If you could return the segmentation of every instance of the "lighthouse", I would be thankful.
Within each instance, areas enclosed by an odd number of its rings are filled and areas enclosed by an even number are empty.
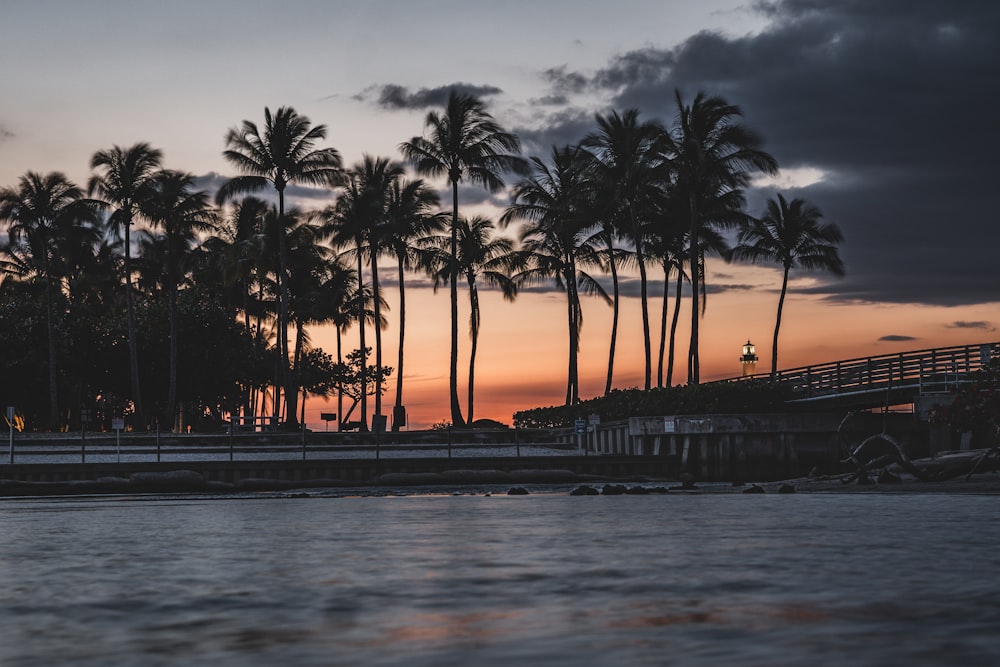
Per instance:
[[[747,343],[742,346],[742,351],[743,353],[740,359],[742,366],[742,376],[745,377],[753,375],[756,373],[756,364],[758,360],[758,357],[755,352],[755,347],[748,338]]]

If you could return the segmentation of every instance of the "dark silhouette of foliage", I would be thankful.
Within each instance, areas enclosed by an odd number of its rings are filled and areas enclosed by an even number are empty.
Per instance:
[[[542,428],[571,427],[576,419],[585,419],[592,414],[600,415],[602,423],[636,417],[699,414],[727,414],[747,412],[777,412],[789,410],[784,401],[791,396],[788,389],[762,380],[680,386],[645,390],[635,389],[616,389],[606,395],[572,405],[540,408],[514,413],[514,423],[519,428]]]

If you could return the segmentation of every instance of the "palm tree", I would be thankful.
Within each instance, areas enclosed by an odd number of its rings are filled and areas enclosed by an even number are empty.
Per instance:
[[[306,354],[310,351],[310,338],[307,331],[307,325],[322,324],[333,320],[344,297],[337,292],[341,286],[330,282],[332,265],[331,260],[332,251],[325,245],[318,243],[322,235],[321,227],[311,222],[298,212],[289,212],[298,221],[288,234],[290,266],[289,276],[290,318],[296,327],[296,336],[292,371],[299,386],[305,386],[301,383]],[[304,401],[299,413],[304,414]]]
[[[517,266],[519,258],[510,239],[498,236],[493,221],[483,216],[476,216],[471,219],[459,218],[458,229],[458,254],[454,261],[449,253],[449,238],[441,236],[428,239],[428,245],[433,248],[430,258],[435,289],[441,284],[451,279],[452,274],[459,273],[465,277],[469,290],[470,312],[470,334],[471,344],[469,365],[467,419],[470,425],[474,420],[474,401],[475,365],[481,321],[481,314],[478,287],[480,281],[501,291],[505,300],[513,301],[517,294],[517,287],[510,274]]]
[[[95,153],[91,160],[91,169],[98,171],[89,180],[88,191],[91,195],[95,194],[108,203],[117,207],[107,221],[113,230],[123,229],[124,233],[124,263],[123,267],[127,309],[131,388],[137,426],[143,428],[145,424],[142,406],[138,359],[131,260],[131,226],[142,202],[150,196],[153,180],[161,167],[162,152],[146,143],[138,143],[128,148],[117,146]]]
[[[377,259],[383,248],[383,238],[386,232],[388,203],[393,184],[401,178],[404,172],[402,165],[385,158],[378,158],[365,155],[361,163],[356,164],[347,174],[347,182],[345,190],[330,213],[325,229],[335,247],[353,246],[349,253],[357,259],[358,275],[362,275],[363,260],[367,259],[372,274],[372,293],[378,297],[374,299],[375,321],[382,322],[382,304]],[[375,328],[376,342],[376,367],[380,369],[382,365],[381,325]],[[375,392],[375,413],[377,419],[381,419],[381,392]],[[367,393],[362,393],[362,422],[367,419]],[[363,317],[358,317],[361,322],[360,335],[360,349],[365,349]],[[366,355],[361,355],[362,377],[365,377]]]
[[[152,193],[140,203],[140,209],[154,227],[162,227],[164,247],[163,267],[164,286],[168,296],[169,338],[168,397],[163,416],[163,423],[170,424],[172,428],[179,428],[177,405],[178,329],[177,292],[191,264],[191,251],[198,241],[200,233],[215,229],[216,214],[205,191],[193,191],[194,177],[189,174],[173,171],[162,171],[152,180]]]
[[[273,229],[277,222],[277,210],[275,206],[255,197],[245,197],[233,205],[217,227],[217,234],[207,237],[202,244],[205,257],[198,269],[201,283],[213,285],[216,291],[221,290],[224,300],[234,319],[242,316],[242,324],[260,358],[266,357],[270,335],[263,323],[276,321],[276,293],[274,276],[277,272],[276,234]],[[262,403],[258,400],[266,383],[248,383],[243,385],[242,406],[243,416],[261,416]]]
[[[775,262],[781,264],[783,271],[782,286],[779,298],[772,348],[772,377],[776,374],[778,366],[778,338],[789,273],[792,268],[801,267],[810,270],[827,271],[837,276],[844,275],[844,266],[837,249],[837,244],[843,241],[843,236],[837,224],[821,222],[822,215],[818,208],[802,199],[796,198],[789,202],[779,193],[776,198],[768,201],[766,212],[760,219],[756,219],[741,232],[738,245],[733,250],[733,258],[753,263],[764,262]]]
[[[436,212],[440,202],[438,195],[419,179],[407,181],[397,178],[392,184],[388,196],[386,233],[382,239],[385,250],[397,260],[399,297],[399,333],[395,406],[393,414],[392,431],[398,431],[405,422],[405,411],[403,398],[404,351],[406,310],[405,285],[405,272],[418,264],[420,254],[419,240],[444,228],[446,221],[442,213]]]
[[[55,172],[44,175],[34,172],[28,172],[19,179],[19,187],[0,190],[0,219],[9,222],[6,245],[1,249],[22,274],[35,275],[44,282],[48,349],[50,415],[50,428],[59,427],[58,370],[56,348],[54,301],[59,288],[57,283],[61,278],[73,274],[66,260],[77,253],[79,247],[93,246],[97,239],[97,232],[92,223],[96,222],[96,211],[92,203],[83,199],[83,192],[62,174]]]
[[[518,285],[535,283],[551,277],[559,289],[566,292],[569,351],[566,405],[577,404],[580,399],[578,363],[579,344],[583,321],[580,292],[598,295],[610,304],[610,299],[597,281],[582,269],[588,266],[601,266],[602,252],[591,245],[592,214],[586,192],[589,183],[579,149],[571,147],[553,148],[549,165],[536,157],[531,160],[535,174],[515,186],[512,202],[501,218],[502,225],[518,219],[525,222],[520,234],[523,267],[515,278]]]
[[[608,117],[597,115],[598,131],[587,136],[582,145],[592,151],[595,158],[595,180],[602,184],[612,206],[611,217],[620,221],[619,228],[629,236],[634,246],[640,275],[640,292],[643,326],[645,362],[644,381],[647,391],[651,386],[651,347],[644,245],[644,225],[649,219],[649,210],[662,195],[664,182],[663,130],[658,124],[651,122],[639,122],[637,110],[631,109],[621,115],[614,111]]]
[[[752,172],[777,173],[777,162],[771,155],[760,149],[761,140],[754,132],[735,120],[742,115],[740,108],[718,97],[707,97],[700,91],[690,105],[684,106],[680,92],[675,91],[678,119],[665,137],[675,186],[688,197],[689,239],[698,239],[704,219],[699,208],[699,198],[709,191],[722,195],[731,191],[741,191],[748,183]],[[689,263],[692,292],[692,316],[688,382],[696,385],[700,380],[699,337],[699,297],[702,287],[702,276],[699,263],[699,243],[689,243]]]
[[[244,120],[241,126],[231,129],[226,136],[227,149],[222,154],[243,174],[231,180],[218,191],[217,202],[222,203],[234,195],[252,193],[272,186],[278,195],[278,218],[281,223],[277,227],[279,265],[277,275],[279,302],[277,327],[278,333],[279,373],[276,384],[284,389],[287,421],[290,428],[297,427],[296,406],[298,392],[289,369],[288,348],[289,298],[287,285],[288,255],[285,226],[285,189],[290,184],[322,185],[335,186],[340,182],[342,174],[340,154],[333,148],[316,149],[314,144],[326,136],[326,125],[312,126],[308,117],[300,115],[291,107],[280,107],[274,115],[265,107],[265,124],[262,130],[253,122]]]
[[[434,176],[447,176],[452,188],[451,254],[453,259],[457,256],[459,207],[458,202],[458,187],[463,178],[482,185],[491,192],[499,192],[504,186],[502,175],[505,171],[522,172],[526,167],[524,161],[512,154],[520,152],[520,141],[516,136],[503,130],[477,97],[452,91],[442,115],[435,111],[429,112],[424,122],[430,137],[416,137],[400,145],[401,152],[415,167],[418,173]],[[457,273],[450,277],[451,335],[450,362],[450,402],[452,422],[455,426],[464,426],[457,389],[458,335]]]
[[[342,335],[357,321],[358,309],[352,305],[359,297],[359,284],[360,276],[350,267],[345,264],[339,256],[334,256],[330,260],[325,281],[322,288],[327,297],[325,302],[327,321],[334,326],[336,333],[337,363],[340,368],[343,364]],[[338,430],[343,430],[344,424],[343,404],[344,388],[342,380],[337,380],[337,406]]]

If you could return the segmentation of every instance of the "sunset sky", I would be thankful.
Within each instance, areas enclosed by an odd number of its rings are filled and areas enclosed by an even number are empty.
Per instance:
[[[327,140],[351,166],[365,153],[399,158],[398,144],[422,133],[424,116],[455,87],[480,95],[500,123],[521,137],[525,154],[547,156],[552,145],[578,141],[594,128],[594,114],[636,107],[644,118],[672,121],[675,88],[689,101],[700,90],[737,103],[783,171],[748,191],[748,210],[757,215],[776,190],[811,201],[844,231],[845,278],[793,273],[780,338],[781,367],[914,349],[1000,340],[1000,270],[996,195],[1000,138],[996,112],[1000,88],[1000,4],[992,0],[779,1],[571,0],[427,0],[368,2],[312,0],[8,0],[0,12],[0,186],[12,186],[25,171],[57,171],[85,184],[90,156],[98,149],[147,141],[164,152],[166,166],[191,172],[208,188],[235,174],[221,156],[226,131],[244,119],[262,122],[264,107],[289,106],[328,128]],[[513,411],[564,400],[567,345],[564,296],[549,287],[524,293],[513,303],[485,294],[474,416],[510,422]],[[757,345],[761,370],[767,370],[780,280],[778,269],[728,264],[716,259],[707,265],[708,305],[702,328],[702,379],[739,375],[740,345],[749,338]],[[427,279],[409,278],[405,389],[411,429],[448,418],[448,290],[434,294]],[[591,298],[585,301],[581,369],[584,398],[603,391],[612,309]],[[637,279],[626,283],[615,384],[625,388],[642,384],[642,352]],[[498,215],[508,199],[463,187],[462,210]],[[396,364],[395,292],[389,288],[390,320],[384,355]],[[329,203],[333,193],[298,191],[297,204],[315,209]],[[651,270],[654,318],[658,324],[662,273]],[[466,308],[462,310],[460,378],[467,374]],[[686,359],[688,310],[682,311],[678,358]],[[321,401],[311,399],[306,416],[312,428],[320,428]],[[333,334],[315,330],[312,341],[333,352]],[[684,380],[686,367],[678,365],[673,381]],[[392,406],[394,380],[384,402]]]

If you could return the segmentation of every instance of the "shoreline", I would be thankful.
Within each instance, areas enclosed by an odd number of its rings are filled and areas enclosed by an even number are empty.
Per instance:
[[[565,470],[525,470],[506,472],[485,470],[455,470],[444,473],[390,473],[367,482],[326,479],[280,480],[261,478],[247,478],[234,483],[206,481],[202,475],[192,470],[178,469],[160,473],[136,473],[131,476],[62,482],[27,482],[0,478],[0,498],[99,496],[195,495],[221,497],[246,494],[277,494],[284,496],[304,497],[350,491],[352,495],[409,495],[416,493],[467,495],[497,494],[528,495],[535,493],[565,493],[575,495],[621,495],[782,494],[913,494],[1000,495],[1000,473],[988,471],[974,474],[967,482],[964,475],[947,480],[925,481],[906,474],[891,478],[896,481],[844,482],[850,475],[810,477],[764,482],[748,482],[738,485],[721,482],[695,482],[634,476],[619,477],[580,474]]]

